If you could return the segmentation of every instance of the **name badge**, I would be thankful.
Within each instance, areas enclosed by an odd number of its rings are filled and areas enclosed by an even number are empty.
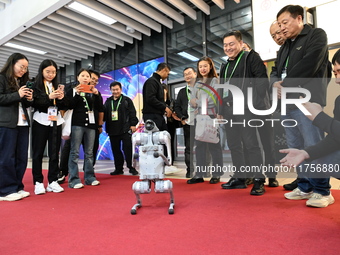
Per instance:
[[[94,113],[93,111],[89,111],[88,113],[89,119],[89,123],[91,124],[95,124],[95,120]]]
[[[48,121],[57,121],[57,117],[58,111],[56,107],[49,107],[47,112],[48,116]]]
[[[118,119],[118,111],[112,111],[112,121],[117,121]]]
[[[228,97],[229,93],[229,89],[227,89],[223,88],[223,98],[224,98]],[[224,84],[228,86],[229,85],[229,81]]]

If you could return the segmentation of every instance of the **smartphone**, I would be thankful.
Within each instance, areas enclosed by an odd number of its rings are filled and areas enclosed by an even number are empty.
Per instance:
[[[32,89],[34,84],[34,82],[28,81],[26,83],[26,87],[30,89]]]
[[[80,87],[81,85],[82,92],[87,93],[93,93],[92,90],[92,89],[94,86],[93,85],[89,85],[81,84]]]
[[[58,86],[58,90],[63,91],[64,91],[64,89],[65,85],[59,84]]]

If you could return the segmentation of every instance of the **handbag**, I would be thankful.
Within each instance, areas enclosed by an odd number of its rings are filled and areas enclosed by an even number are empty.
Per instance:
[[[62,125],[62,139],[65,140],[69,140],[70,138],[71,133],[72,117],[73,111],[74,110],[70,109],[65,112],[63,117],[65,121]]]
[[[214,144],[219,142],[218,129],[219,124],[214,124],[214,120],[208,115],[197,115],[196,118],[195,139],[202,142],[213,143],[215,143]]]

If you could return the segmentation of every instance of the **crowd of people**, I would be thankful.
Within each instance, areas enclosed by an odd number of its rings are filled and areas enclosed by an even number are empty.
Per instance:
[[[171,99],[168,88],[163,82],[168,78],[171,68],[167,63],[161,63],[143,86],[143,120],[153,120],[160,131],[168,130],[174,139],[176,127],[182,127],[184,132],[186,175],[188,185],[203,183],[208,169],[212,169],[209,184],[218,184],[222,175],[223,157],[222,143],[226,142],[230,150],[232,162],[235,170],[229,181],[221,185],[223,189],[244,189],[253,184],[250,194],[258,196],[265,194],[266,177],[269,187],[279,187],[275,171],[263,171],[262,165],[275,169],[274,126],[266,119],[272,119],[272,113],[259,116],[253,110],[269,112],[273,98],[299,100],[301,93],[285,93],[285,88],[305,88],[311,93],[310,102],[303,105],[313,114],[307,117],[297,105],[289,104],[281,117],[287,123],[294,123],[285,127],[288,148],[280,152],[288,154],[280,161],[284,165],[303,169],[292,183],[284,185],[285,189],[291,191],[285,194],[286,199],[296,200],[307,199],[306,206],[325,207],[335,202],[330,192],[329,175],[315,176],[306,173],[311,160],[316,164],[332,164],[338,159],[339,141],[338,123],[339,119],[339,97],[334,105],[335,120],[324,114],[321,109],[326,105],[326,90],[330,80],[332,67],[328,59],[327,34],[320,28],[312,28],[304,23],[304,9],[297,5],[287,5],[278,12],[276,21],[272,23],[269,30],[274,41],[280,46],[274,66],[269,77],[263,60],[243,39],[240,31],[230,31],[223,36],[221,45],[228,59],[217,74],[212,58],[205,56],[199,59],[196,67],[186,67],[182,72],[187,85],[179,91],[176,101]],[[131,138],[139,121],[134,104],[130,98],[122,94],[122,84],[115,81],[110,84],[111,95],[104,104],[101,94],[96,88],[100,74],[92,70],[81,69],[78,73],[76,86],[66,88],[57,82],[57,64],[49,58],[41,63],[34,84],[28,82],[28,59],[22,54],[16,53],[9,57],[0,74],[0,142],[7,145],[0,148],[0,201],[15,201],[31,195],[25,189],[22,181],[26,168],[30,124],[32,129],[32,169],[36,195],[52,192],[58,193],[65,191],[60,185],[68,177],[68,188],[80,189],[87,185],[96,186],[100,184],[95,175],[94,168],[100,134],[104,123],[111,142],[115,168],[111,175],[124,174],[123,167],[125,161],[131,175],[138,175],[138,171],[132,166],[132,149]],[[203,125],[198,117],[204,115],[213,120],[222,120],[226,123],[253,123],[253,125],[226,125],[222,128],[216,128],[217,139],[209,140],[195,136],[195,127]],[[63,116],[66,111],[72,111],[71,138],[66,141],[60,153]],[[48,168],[48,184],[45,189],[42,168],[43,153],[47,142],[49,159]],[[235,89],[247,99],[251,98],[252,106],[244,99],[244,111],[240,114],[235,114],[236,103],[239,99]],[[78,162],[81,143],[84,149],[84,182],[79,176]],[[337,78],[340,73],[340,51],[333,57],[334,73]],[[255,166],[259,171],[249,172],[241,171],[243,166]],[[34,109],[33,120],[29,120],[28,107]],[[265,123],[255,126],[255,121]],[[329,134],[323,139],[324,132]]]

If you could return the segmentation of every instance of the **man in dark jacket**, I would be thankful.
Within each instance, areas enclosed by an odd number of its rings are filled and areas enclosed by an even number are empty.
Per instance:
[[[136,131],[136,126],[138,123],[138,119],[136,116],[136,110],[132,101],[129,97],[122,95],[122,87],[121,83],[117,82],[112,82],[110,85],[110,91],[112,92],[112,96],[107,99],[104,105],[104,120],[106,123],[106,131],[110,138],[111,146],[114,158],[115,171],[111,172],[110,175],[115,175],[124,174],[123,168],[124,162],[124,157],[125,154],[125,160],[130,173],[133,175],[138,175],[138,173],[132,165],[132,140],[131,142],[132,133]],[[124,155],[121,151],[121,143],[123,143],[123,148]]]
[[[280,10],[277,15],[277,20],[282,32],[287,39],[279,51],[275,65],[272,70],[271,79],[271,85],[278,90],[277,97],[281,98],[281,89],[284,87],[303,88],[309,90],[311,97],[310,102],[318,103],[322,106],[326,106],[326,94],[328,82],[329,69],[327,36],[323,29],[317,28],[313,29],[307,25],[303,25],[304,11],[302,7],[297,5],[287,5]],[[285,128],[286,133],[287,145],[291,148],[301,149],[318,143],[323,138],[323,132],[318,128],[305,116],[301,110],[292,105],[288,105],[286,113],[282,118],[289,127]],[[302,164],[301,169],[298,173],[299,180],[298,187],[291,192],[285,194],[285,198],[294,200],[309,199],[316,205],[320,204],[318,200],[313,199],[313,193],[322,195],[319,200],[325,201],[323,207],[327,206],[328,200],[331,201],[330,192],[329,178],[309,178],[305,173],[305,169],[309,166],[306,164]],[[297,99],[302,95],[299,93],[290,93],[285,96],[290,99]],[[289,119],[293,120],[299,125],[290,125]],[[317,159],[314,163],[318,164]]]
[[[312,115],[308,116],[315,126],[319,127],[320,129],[328,134],[325,138],[316,144],[308,147],[302,150],[296,149],[285,149],[279,151],[282,153],[288,153],[280,162],[284,165],[291,166],[296,166],[305,161],[309,162],[318,158],[322,164],[318,165],[323,167],[322,171],[325,176],[333,176],[339,179],[340,175],[339,171],[340,145],[340,96],[338,96],[335,101],[334,112],[334,118],[332,118],[323,112],[321,105],[309,102],[304,105],[306,108]],[[335,202],[333,195],[323,196],[317,193],[313,193],[314,197],[305,202],[307,206],[320,207],[325,207]],[[336,83],[340,85],[340,49],[335,54],[332,60],[334,74],[336,78]],[[325,166],[327,171],[325,173]]]
[[[157,67],[156,71],[150,78],[145,81],[143,88],[143,104],[144,104],[142,112],[143,112],[143,117],[144,121],[149,119],[154,121],[160,131],[167,130],[167,126],[164,117],[165,112],[168,118],[172,115],[172,111],[167,107],[164,98],[164,91],[162,83],[169,75],[170,71],[170,67],[165,63],[160,63]]]
[[[237,169],[233,177],[226,183],[221,185],[223,189],[233,189],[246,188],[245,178],[255,176],[254,185],[251,191],[250,195],[263,195],[265,191],[264,186],[265,178],[262,172],[261,166],[263,165],[262,154],[260,149],[255,127],[249,126],[248,121],[254,119],[259,119],[245,106],[245,110],[243,115],[233,115],[233,102],[237,100],[228,90],[224,89],[223,94],[223,105],[219,112],[228,122],[226,125],[227,142],[230,149],[233,165]],[[227,63],[221,67],[220,76],[220,84],[226,84],[233,85],[239,88],[243,93],[245,99],[248,99],[248,88],[252,88],[253,92],[253,104],[256,110],[262,110],[267,109],[269,103],[264,100],[268,97],[268,91],[269,83],[266,68],[258,54],[253,51],[249,52],[243,51],[243,45],[242,34],[238,31],[232,31],[223,36],[223,46],[225,54],[229,57]],[[249,163],[251,167],[258,166],[258,171],[244,171],[246,166],[244,158],[243,147],[245,147],[248,153]]]

